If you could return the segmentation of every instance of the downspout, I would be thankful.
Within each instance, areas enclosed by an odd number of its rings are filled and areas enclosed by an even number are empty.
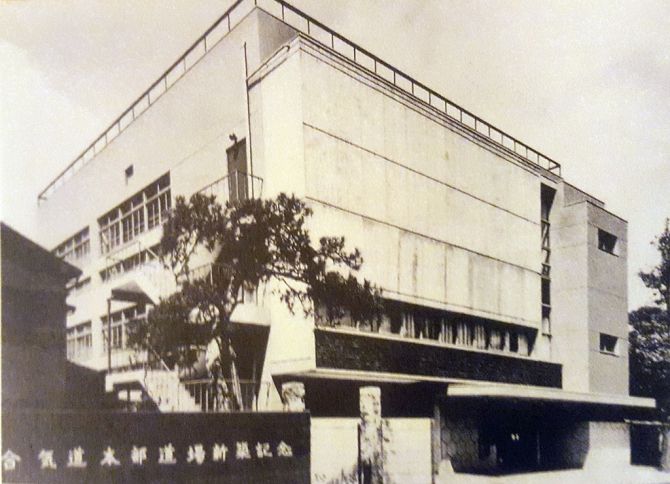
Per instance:
[[[245,81],[245,95],[246,99],[247,121],[247,133],[249,156],[249,169],[251,177],[249,181],[251,185],[251,195],[252,199],[255,198],[254,187],[254,181],[253,158],[252,137],[250,121],[250,101],[249,97],[248,70],[247,46],[246,41],[243,46],[244,54]]]

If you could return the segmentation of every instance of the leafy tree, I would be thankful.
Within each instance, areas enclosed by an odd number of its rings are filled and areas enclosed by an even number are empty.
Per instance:
[[[654,292],[656,306],[645,306],[633,311],[628,315],[631,328],[629,336],[630,346],[630,373],[631,393],[638,395],[656,398],[661,420],[666,421],[670,418],[670,241],[670,221],[666,219],[665,230],[652,243],[659,251],[661,258],[660,263],[649,272],[640,271],[639,275],[645,285]],[[665,470],[670,470],[670,427],[665,426],[663,434],[661,465]]]
[[[656,303],[665,307],[666,313],[670,308],[670,219],[666,219],[665,230],[652,244],[656,246],[661,256],[661,263],[649,272],[640,272],[639,275],[646,287],[652,289],[657,298]]]
[[[347,315],[354,322],[380,322],[383,307],[380,291],[367,280],[359,281],[356,275],[363,262],[359,249],[347,251],[343,237],[323,237],[314,245],[306,224],[313,211],[299,199],[282,194],[275,198],[266,200],[253,199],[220,205],[214,197],[195,194],[187,201],[182,197],[177,198],[175,207],[164,229],[160,245],[162,261],[175,277],[179,290],[163,300],[150,312],[146,321],[136,326],[128,340],[136,347],[153,349],[171,366],[187,367],[193,364],[202,348],[215,342],[216,354],[215,363],[210,369],[218,406],[242,406],[235,361],[236,355],[231,339],[233,328],[231,317],[236,307],[243,302],[243,294],[267,283],[293,313],[299,306],[306,316],[313,315],[319,324],[330,324]],[[191,267],[204,254],[215,263],[199,268]],[[234,384],[230,390],[222,383],[227,373]]]

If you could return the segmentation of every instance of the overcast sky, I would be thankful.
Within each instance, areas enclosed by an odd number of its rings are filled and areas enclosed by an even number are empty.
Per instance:
[[[560,1],[514,1],[484,2],[433,0],[293,0],[294,5],[459,104],[561,163],[565,179],[606,202],[607,208],[629,221],[629,306],[633,308],[650,301],[650,293],[639,283],[636,272],[657,262],[658,254],[648,243],[661,231],[670,211],[670,2]],[[1,179],[0,218],[25,234],[36,238],[39,231],[34,222],[37,193],[168,67],[229,6],[230,0],[179,1],[171,0],[116,0],[0,1],[0,153]]]

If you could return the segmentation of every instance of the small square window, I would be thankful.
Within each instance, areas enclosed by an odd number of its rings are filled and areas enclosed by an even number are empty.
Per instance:
[[[601,229],[598,229],[598,248],[603,251],[609,253],[613,255],[619,255],[618,244],[618,238],[614,235],[607,232]]]
[[[129,165],[125,170],[125,178],[127,184],[129,180],[134,174],[134,167],[133,165]]]
[[[600,333],[600,351],[607,354],[618,355],[619,349],[618,341],[619,339],[615,336],[609,335],[604,333]]]

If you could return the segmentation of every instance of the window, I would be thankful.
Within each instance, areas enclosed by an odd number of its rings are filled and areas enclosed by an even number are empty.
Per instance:
[[[134,169],[133,165],[129,165],[125,170],[125,178],[126,184],[128,183],[130,178],[134,175]]]
[[[123,260],[117,261],[100,271],[100,276],[103,282],[105,282],[122,274],[130,272],[147,263],[155,259],[155,256],[158,246],[154,246],[148,250],[142,250]]]
[[[82,292],[86,288],[90,285],[91,281],[90,276],[80,280],[76,280],[67,286],[68,296],[73,296]]]
[[[618,246],[618,240],[616,236],[605,231],[601,229],[598,229],[598,248],[603,251],[613,255],[619,255]]]
[[[83,258],[85,256],[90,253],[89,227],[87,227],[82,230],[59,245],[53,251],[56,256],[68,261],[72,261]]]
[[[488,351],[512,353],[527,356],[531,354],[535,335],[532,331],[510,324],[503,324],[476,317],[436,310],[431,310],[400,303],[390,305],[390,311],[388,317],[389,323],[382,332],[386,332],[410,339],[431,340],[436,342]]]
[[[99,219],[101,251],[104,255],[116,247],[131,241],[140,234],[165,222],[168,216],[171,204],[170,185],[170,178],[168,173],[103,216]]]
[[[519,352],[519,337],[518,333],[514,332],[510,332],[510,336],[509,340],[510,346],[510,351],[515,353]]]
[[[551,335],[551,241],[551,225],[550,220],[551,214],[551,210],[555,196],[555,190],[550,187],[545,185],[541,185],[541,251],[542,255],[541,278],[541,300],[542,322],[542,334]]]
[[[613,355],[619,355],[618,341],[619,339],[615,336],[609,335],[604,333],[600,333],[600,352]]]
[[[229,191],[229,200],[232,202],[247,199],[248,195],[247,165],[246,154],[246,142],[244,139],[236,142],[232,147],[227,149],[227,160]]]
[[[138,305],[111,313],[111,348],[114,350],[128,348],[127,339],[130,328],[139,321],[146,318],[146,307]],[[108,328],[107,315],[101,317],[103,329],[103,344],[106,352],[108,349]]]
[[[85,358],[89,356],[92,345],[91,322],[89,321],[67,329],[66,343],[67,353],[67,358],[72,360]]]

